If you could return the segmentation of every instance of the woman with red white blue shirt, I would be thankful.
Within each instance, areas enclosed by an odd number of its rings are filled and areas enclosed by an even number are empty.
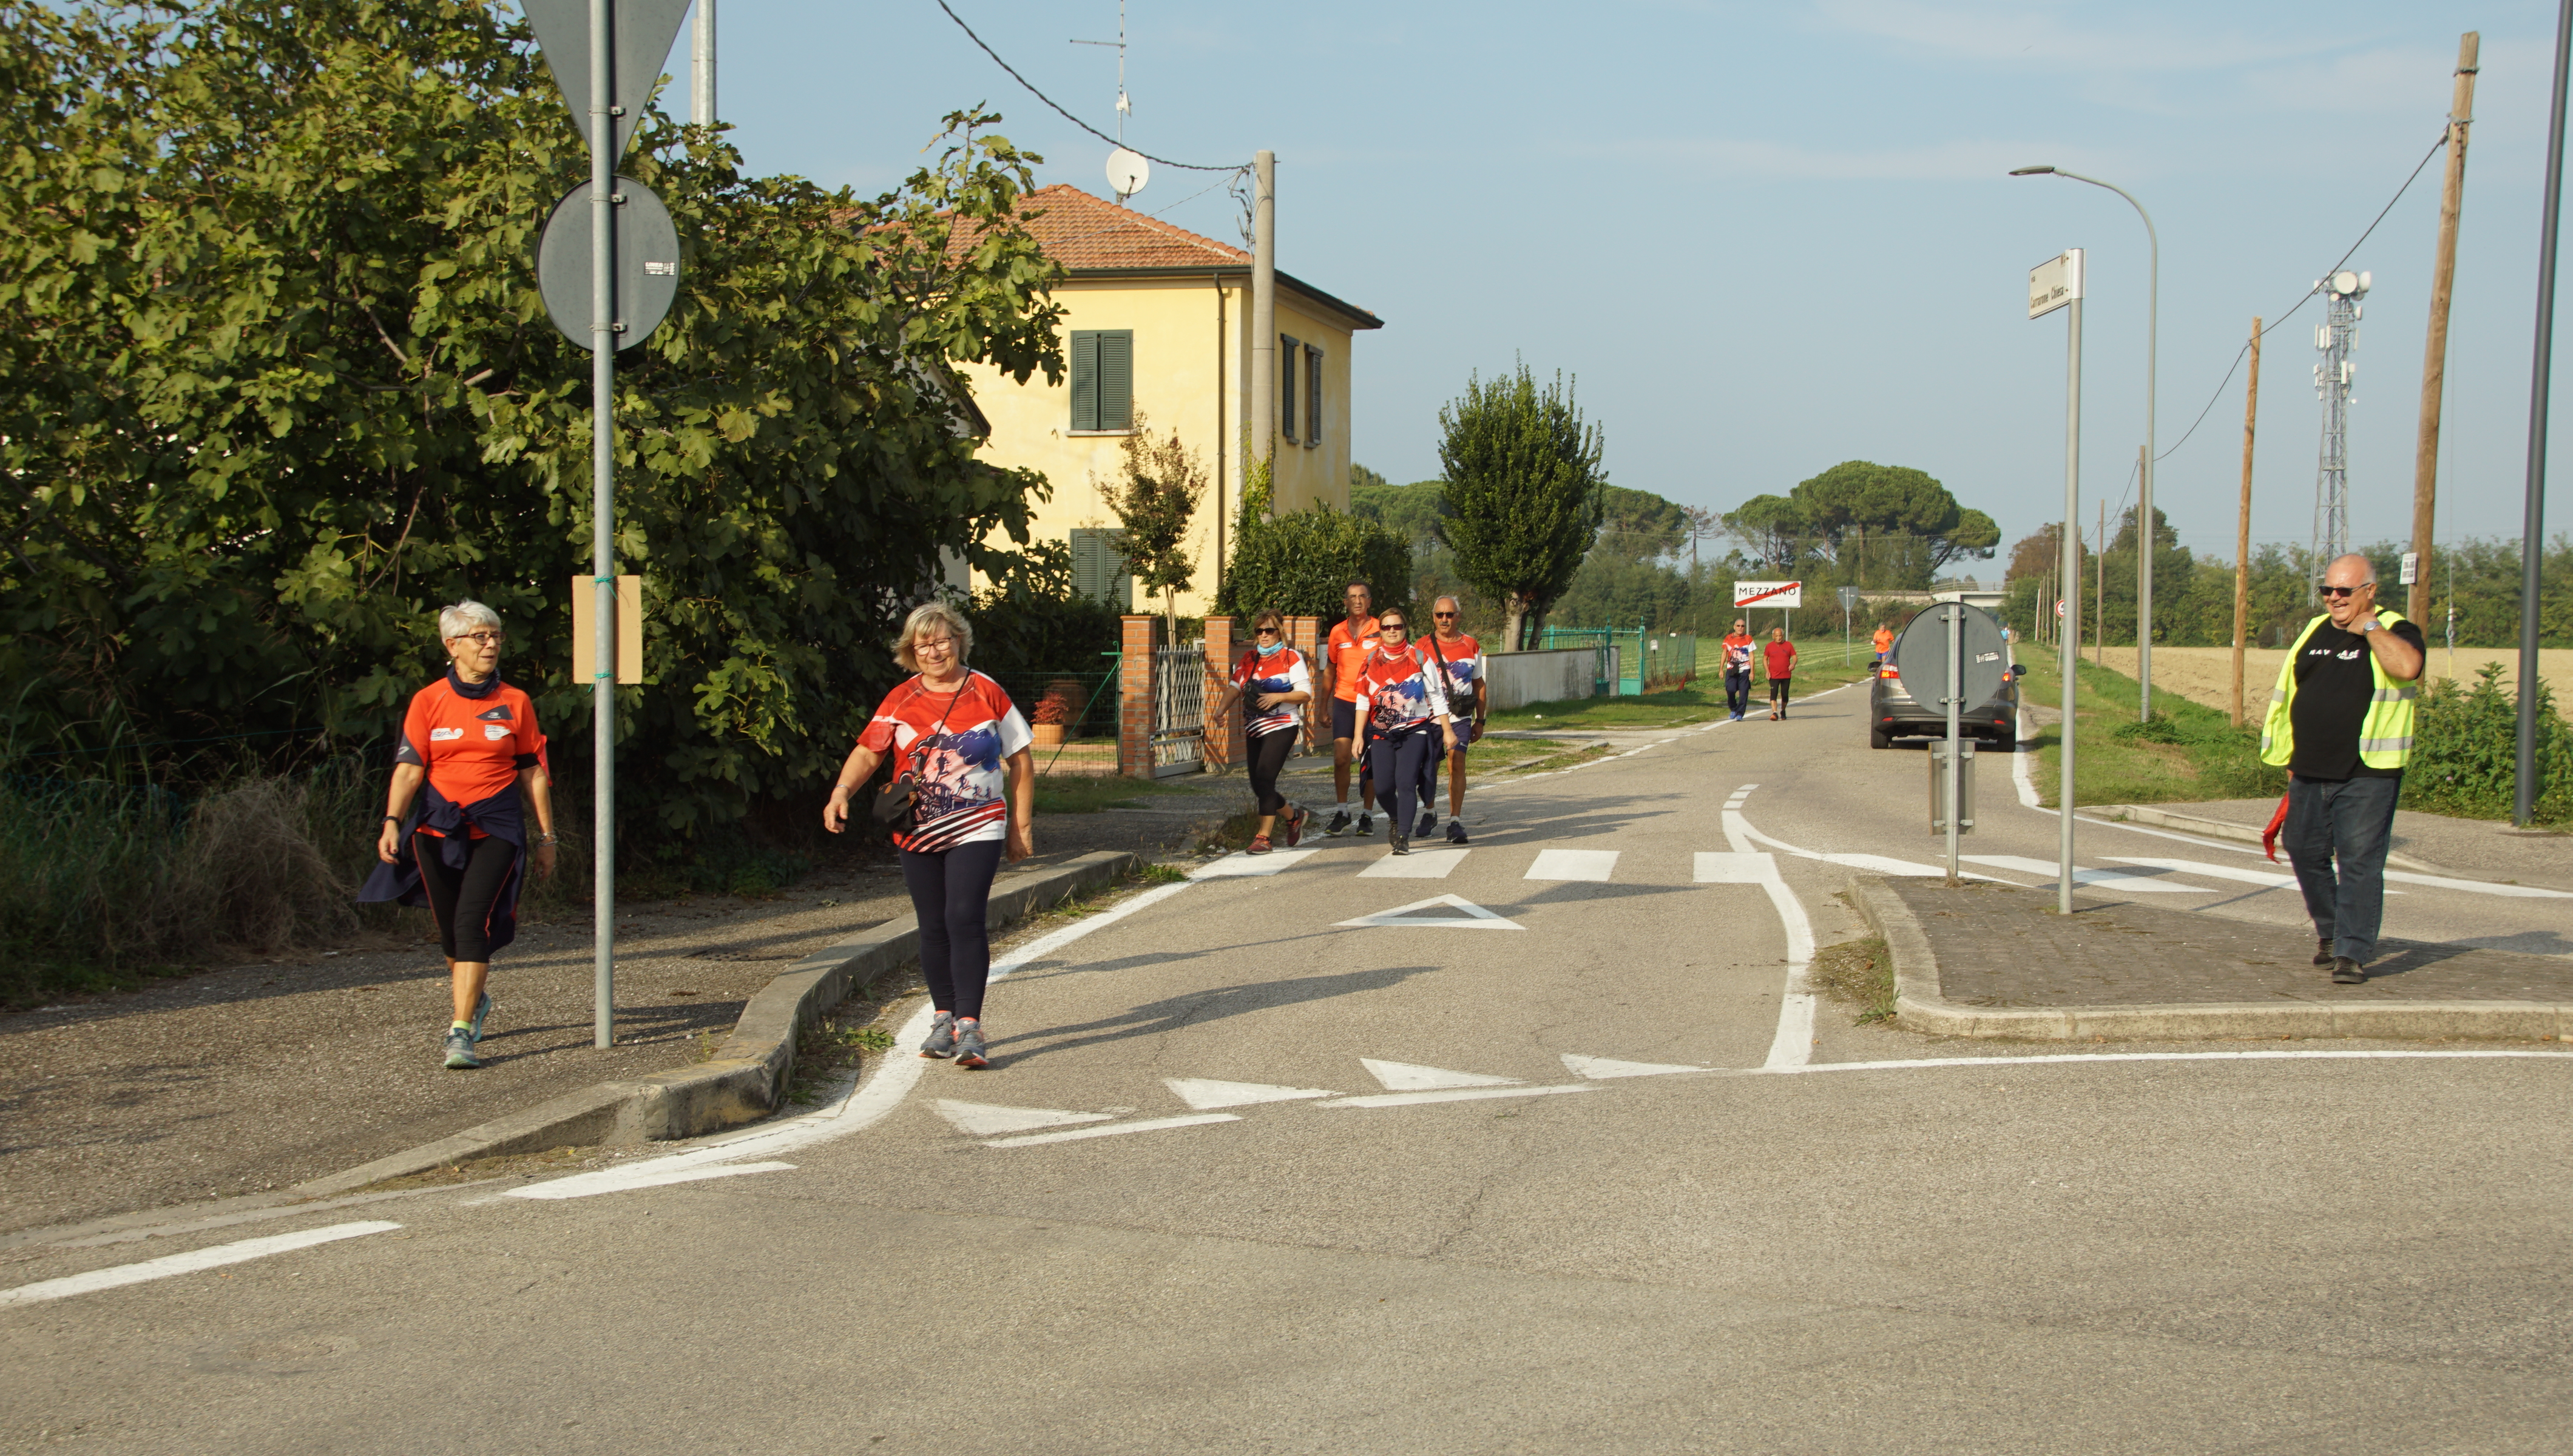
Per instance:
[[[1301,726],[1300,706],[1311,699],[1311,681],[1308,667],[1298,650],[1285,644],[1284,616],[1274,609],[1261,611],[1254,619],[1254,645],[1236,664],[1232,679],[1210,716],[1221,722],[1238,701],[1250,704],[1245,725],[1251,781],[1261,819],[1247,852],[1256,855],[1272,853],[1272,831],[1282,812],[1287,811],[1286,840],[1290,848],[1298,842],[1307,814],[1302,808],[1288,805],[1277,789],[1277,781]]]
[[[989,970],[988,899],[1002,859],[1016,862],[1033,854],[1032,732],[1003,689],[992,679],[966,667],[972,631],[960,612],[944,602],[929,602],[912,611],[895,646],[897,659],[916,674],[886,696],[845,762],[822,815],[828,832],[844,832],[851,797],[889,754],[915,781],[915,798],[909,824],[893,833],[920,930],[920,961],[935,1013],[931,1035],[920,1050],[923,1058],[953,1058],[961,1069],[988,1066],[981,1016]]]
[[[1358,684],[1357,712],[1368,736],[1369,761],[1381,806],[1387,814],[1390,853],[1408,855],[1411,819],[1426,755],[1453,751],[1458,744],[1440,678],[1407,639],[1407,614],[1399,607],[1387,609],[1378,616],[1378,645],[1368,653]]]

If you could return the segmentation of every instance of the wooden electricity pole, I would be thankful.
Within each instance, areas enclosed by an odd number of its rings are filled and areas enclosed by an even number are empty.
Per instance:
[[[2461,35],[2446,142],[2447,154],[2433,275],[2416,447],[2416,476],[2412,536],[2416,572],[2407,593],[2406,616],[2417,624],[2426,620],[2430,607],[2437,454],[2440,434],[2445,361],[2467,139],[2476,76],[2479,32]]]
[[[2248,346],[2249,367],[2244,420],[2240,496],[2238,516],[2229,710],[2231,723],[2238,727],[2244,723],[2244,684],[2248,597],[2248,562],[2253,470],[2253,456],[2261,334],[2261,319],[2253,319]]]

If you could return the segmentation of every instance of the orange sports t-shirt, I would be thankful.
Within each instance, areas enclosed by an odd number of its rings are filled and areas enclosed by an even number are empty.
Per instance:
[[[1360,676],[1365,670],[1368,653],[1377,645],[1377,618],[1370,616],[1363,619],[1345,619],[1330,630],[1326,643],[1326,653],[1333,670],[1333,691],[1335,699],[1354,702],[1358,698]]]
[[[424,766],[429,784],[453,804],[468,805],[493,797],[509,787],[522,769],[543,765],[545,741],[526,693],[502,681],[483,698],[464,698],[443,676],[416,693],[407,712],[395,762]],[[469,837],[483,838],[485,832],[473,826]]]
[[[1889,628],[1879,627],[1873,635],[1874,650],[1880,654],[1890,651],[1894,641],[1894,634]]]

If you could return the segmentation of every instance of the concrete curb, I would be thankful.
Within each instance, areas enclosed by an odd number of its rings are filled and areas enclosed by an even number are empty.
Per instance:
[[[625,1145],[698,1136],[767,1115],[777,1107],[792,1080],[799,1034],[843,999],[917,959],[919,939],[916,917],[904,916],[802,958],[755,995],[708,1062],[638,1078],[598,1084],[444,1137],[292,1188],[298,1196],[325,1196],[473,1159],[581,1145]],[[990,925],[997,928],[1087,891],[1114,883],[1144,862],[1133,852],[1100,851],[1043,870],[1003,872],[991,896]]]
[[[2144,805],[2106,805],[2080,807],[2077,816],[2113,823],[2121,819],[2141,825],[2196,834],[2205,837],[2257,845],[2261,843],[2261,829],[2235,823],[2175,813]],[[2384,858],[2387,867],[2408,872],[2462,880],[2483,880],[2490,877],[2463,874],[2390,851]]]
[[[2404,1004],[2192,1004],[2015,1009],[1965,1006],[1944,998],[1937,959],[1915,916],[1881,876],[1853,875],[1849,892],[1869,926],[1887,942],[1895,973],[1897,1025],[1925,1035],[2054,1041],[2125,1040],[2187,1040],[2221,1037],[2363,1038],[2389,1040],[2444,1038],[2531,1039],[2550,1036],[2573,1041],[2573,1006],[2526,1002],[2420,1002]]]

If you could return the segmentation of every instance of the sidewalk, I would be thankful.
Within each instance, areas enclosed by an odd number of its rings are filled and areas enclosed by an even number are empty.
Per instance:
[[[339,1171],[598,1084],[692,1065],[727,1034],[752,996],[807,953],[911,912],[890,849],[875,847],[814,874],[772,900],[697,895],[619,909],[616,1047],[591,1047],[591,938],[587,919],[522,924],[518,941],[499,956],[490,985],[497,1005],[479,1072],[445,1072],[436,1046],[449,1020],[447,978],[433,939],[249,964],[0,1018],[0,1234],[172,1203],[271,1191]],[[1194,792],[1151,799],[1174,813],[1055,815],[1038,820],[1039,864],[1109,848],[1153,855],[1186,848],[1244,803],[1248,785],[1240,776],[1192,781]]]
[[[2428,872],[2573,891],[2573,836],[2548,832],[2516,833],[2506,821],[2473,820],[2398,809],[2389,848],[2394,853],[2433,868]],[[2276,811],[2274,798],[2136,805],[2158,814],[2213,821],[2249,831],[2254,841]],[[2128,806],[2105,806],[2083,812],[2105,818],[2116,818]],[[2156,822],[2139,813],[2137,823]]]
[[[1952,889],[1935,880],[1860,877],[1852,880],[1853,899],[1890,948],[1896,971],[1899,1025],[1933,1035],[2071,1040],[2236,1036],[2573,1038],[2573,961],[2435,944],[2385,940],[2363,986],[2335,986],[2309,962],[2313,942],[2304,934],[2205,915],[2077,898],[2074,916],[2057,915],[2055,894],[1983,882]]]

